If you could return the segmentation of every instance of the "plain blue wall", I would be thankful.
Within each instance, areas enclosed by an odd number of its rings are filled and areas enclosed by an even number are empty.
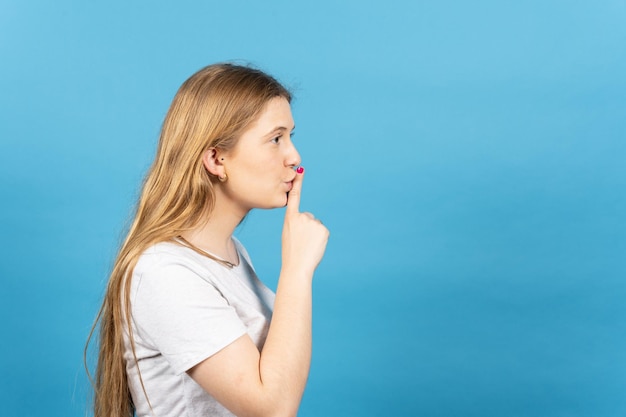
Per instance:
[[[201,66],[226,59],[251,62],[273,74],[295,90],[296,139],[307,170],[302,206],[324,220],[333,234],[315,282],[314,361],[300,416],[626,416],[626,2],[622,0],[546,1],[249,2],[47,1],[0,0],[0,164],[2,237],[0,307],[0,416],[84,416],[88,386],[81,364],[83,344],[97,310],[108,273],[144,173],[152,157],[160,123],[178,86]],[[279,240],[283,211],[252,213],[238,232],[251,254],[261,277],[273,287],[279,267]]]

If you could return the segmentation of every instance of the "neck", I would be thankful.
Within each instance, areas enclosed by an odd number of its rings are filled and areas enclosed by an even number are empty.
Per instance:
[[[183,238],[199,248],[214,254],[232,263],[237,263],[237,256],[232,239],[232,234],[237,226],[248,212],[238,207],[222,193],[220,188],[216,186],[215,204],[213,211],[209,214],[207,219],[199,226],[182,234]]]

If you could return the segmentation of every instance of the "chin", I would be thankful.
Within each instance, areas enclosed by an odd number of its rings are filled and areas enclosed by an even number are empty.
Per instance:
[[[274,208],[281,208],[286,206],[288,201],[288,198],[286,192],[281,198],[276,200],[276,206],[275,204]]]
[[[285,207],[288,201],[288,192],[282,190],[274,190],[273,192],[259,193],[255,199],[257,203],[254,205],[258,208],[267,209],[280,208]]]
[[[281,208],[286,207],[288,200],[286,197],[280,202],[278,202],[272,207],[275,208]]]
[[[286,194],[281,198],[277,198],[270,202],[261,205],[257,205],[256,208],[265,209],[269,209],[282,208],[286,206],[287,204],[288,199]]]

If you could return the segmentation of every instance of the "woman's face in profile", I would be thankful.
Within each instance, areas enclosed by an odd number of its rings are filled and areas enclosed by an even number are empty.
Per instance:
[[[257,120],[244,132],[234,148],[223,156],[223,162],[228,178],[224,185],[225,194],[245,210],[249,210],[253,208],[273,208],[285,206],[287,199],[287,193],[292,189],[292,182],[296,175],[293,168],[301,162],[300,156],[291,140],[291,133],[295,127],[289,102],[280,96],[269,101]]]

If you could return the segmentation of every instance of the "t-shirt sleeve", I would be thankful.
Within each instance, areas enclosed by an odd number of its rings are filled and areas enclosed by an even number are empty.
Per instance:
[[[166,359],[177,374],[181,374],[219,351],[246,333],[246,328],[239,318],[235,310],[227,301],[216,287],[185,266],[181,265],[158,265],[133,278],[139,281],[131,301],[133,321],[137,330],[145,340],[152,344]]]

